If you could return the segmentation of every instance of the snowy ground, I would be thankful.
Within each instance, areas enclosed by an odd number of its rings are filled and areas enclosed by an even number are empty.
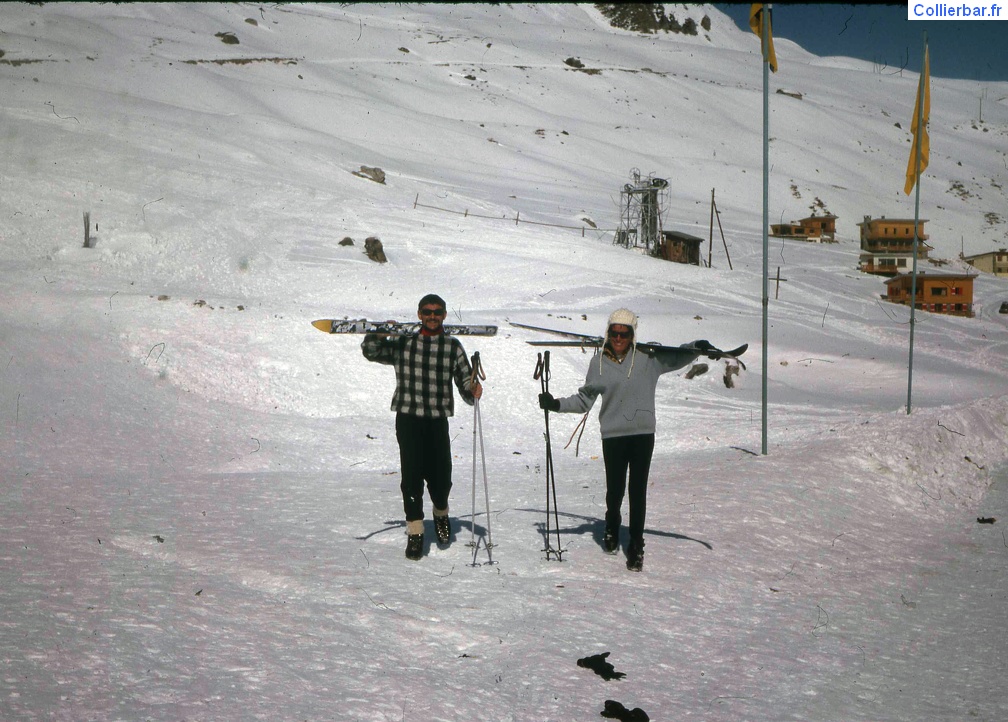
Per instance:
[[[1003,678],[1008,592],[1008,425],[1006,280],[979,276],[974,319],[917,314],[911,414],[907,415],[909,310],[882,301],[883,282],[857,272],[857,225],[863,216],[913,217],[913,198],[902,195],[916,76],[882,76],[860,61],[818,58],[782,39],[771,87],[771,220],[804,218],[817,199],[840,218],[840,242],[822,246],[772,240],[769,269],[787,279],[769,293],[768,455],[761,452],[761,76],[757,41],[709,6],[676,11],[713,22],[698,38],[613,31],[591,6],[7,4],[0,19],[0,114],[5,162],[0,171],[0,719],[591,720],[610,698],[659,720],[1003,720],[1008,714]],[[641,337],[675,344],[703,337],[723,347],[751,344],[734,388],[725,387],[720,364],[692,381],[675,372],[661,381],[643,574],[600,550],[605,499],[596,415],[592,413],[578,453],[562,449],[578,418],[551,416],[564,561],[546,561],[543,417],[536,404],[534,333],[508,326],[507,320],[597,334],[616,306],[639,312]],[[453,545],[407,562],[388,368],[364,362],[357,338],[324,336],[308,324],[317,317],[411,318],[418,297],[433,290],[447,298],[451,320],[499,324],[497,337],[463,339],[488,372],[481,407],[492,514],[484,516],[481,474],[472,518],[473,409],[463,406],[454,420]],[[946,80],[932,67],[931,165],[922,180],[921,211],[943,270],[965,270],[957,256],[1005,246],[1007,84],[988,84],[982,122],[975,117],[976,83]],[[712,269],[673,265],[612,245],[619,195],[632,167],[673,180],[665,226],[708,237],[711,188],[715,187],[731,265],[715,225]],[[580,385],[589,358],[576,349],[553,349],[551,391],[568,395]],[[575,662],[602,651],[626,678],[606,682]],[[381,237],[389,262],[378,266],[361,252],[367,235]],[[90,211],[96,248],[82,249],[82,212]],[[353,175],[363,164],[385,170],[385,185]],[[466,544],[485,537],[490,522],[493,560]],[[498,220],[451,214],[425,206],[497,216]]]

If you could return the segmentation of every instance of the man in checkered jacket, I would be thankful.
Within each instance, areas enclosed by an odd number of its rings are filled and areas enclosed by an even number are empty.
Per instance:
[[[396,434],[400,450],[401,484],[408,539],[405,553],[407,558],[417,560],[423,556],[424,482],[431,499],[438,544],[449,544],[450,528],[448,502],[451,486],[452,462],[448,422],[454,411],[453,381],[465,403],[470,405],[483,394],[479,379],[473,379],[472,369],[461,343],[455,338],[444,334],[443,322],[447,312],[443,298],[429,293],[417,304],[421,330],[414,335],[389,337],[367,333],[360,347],[366,360],[394,366],[397,382],[390,409],[396,413]]]

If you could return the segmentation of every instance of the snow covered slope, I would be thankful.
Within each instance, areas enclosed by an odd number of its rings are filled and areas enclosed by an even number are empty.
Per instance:
[[[916,315],[912,414],[907,415],[909,310],[881,301],[882,280],[857,272],[857,225],[864,216],[913,217],[913,199],[902,194],[917,76],[877,75],[869,63],[819,58],[783,39],[776,44],[781,71],[771,77],[771,222],[827,210],[840,216],[838,244],[817,246],[773,239],[768,344],[768,455],[761,455],[762,81],[757,40],[710,6],[668,6],[680,18],[711,21],[696,37],[616,31],[589,5],[5,4],[0,22],[0,215],[0,608],[0,715],[2,719],[594,720],[610,698],[662,720],[1003,719],[1008,712],[998,661],[1005,646],[1005,485],[1008,349],[1007,281],[983,274],[976,281],[976,318]],[[728,389],[721,364],[689,381],[679,372],[661,380],[643,575],[601,552],[604,476],[594,413],[576,455],[562,448],[578,419],[551,417],[565,562],[544,561],[543,417],[536,404],[534,333],[509,327],[507,320],[597,334],[617,306],[634,308],[644,340],[750,345],[746,368]],[[500,324],[498,337],[464,340],[467,352],[480,351],[488,377],[481,407],[493,514],[472,516],[473,410],[463,406],[454,420],[453,544],[406,563],[389,369],[363,361],[356,338],[324,336],[309,325],[317,317],[411,318],[420,296],[433,290],[448,299],[450,321]],[[980,122],[975,83],[945,80],[932,68],[931,164],[922,179],[921,212],[942,270],[966,270],[957,257],[1005,246],[1008,85],[991,83]],[[633,168],[671,181],[665,227],[708,237],[713,188],[726,241],[714,227],[711,269],[672,264],[612,245],[621,189]],[[582,382],[589,356],[568,348],[552,351],[552,391],[572,394]],[[604,650],[626,679],[604,683],[575,661]],[[469,541],[493,523],[494,565],[474,566]],[[362,253],[366,237],[381,238],[389,262],[377,265]],[[89,211],[96,247],[83,249],[82,213]],[[358,175],[362,166],[383,170],[384,184]]]

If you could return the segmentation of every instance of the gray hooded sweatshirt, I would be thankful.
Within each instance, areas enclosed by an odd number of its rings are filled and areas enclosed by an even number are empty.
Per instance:
[[[560,412],[584,413],[591,409],[599,395],[603,397],[599,418],[602,438],[655,433],[655,397],[657,382],[661,375],[684,367],[696,359],[698,354],[694,350],[683,347],[675,349],[650,352],[637,348],[635,344],[619,363],[605,352],[597,354],[590,361],[584,385],[572,396],[558,399]]]

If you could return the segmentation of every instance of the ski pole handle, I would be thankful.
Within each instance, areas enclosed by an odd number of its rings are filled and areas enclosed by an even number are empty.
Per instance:
[[[541,382],[541,390],[544,394],[548,392],[548,384],[550,375],[549,364],[549,356],[550,352],[548,350],[543,353],[538,354],[537,362],[533,377]]]
[[[486,380],[486,376],[483,370],[479,352],[474,352],[471,358],[471,385],[474,385],[478,381]]]

